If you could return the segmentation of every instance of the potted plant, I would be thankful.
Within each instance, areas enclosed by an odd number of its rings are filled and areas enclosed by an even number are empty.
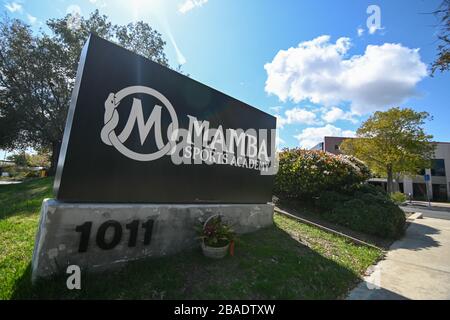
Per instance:
[[[230,249],[232,256],[234,249],[234,233],[230,225],[222,221],[221,215],[214,215],[207,219],[203,225],[199,229],[199,237],[201,240],[201,244],[202,250],[205,256],[218,259],[225,257],[229,249]]]

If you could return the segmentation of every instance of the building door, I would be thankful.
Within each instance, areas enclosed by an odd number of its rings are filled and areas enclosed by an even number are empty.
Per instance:
[[[432,184],[433,198],[434,201],[447,201],[447,188],[445,184]]]
[[[427,196],[426,185],[425,183],[413,183],[413,198],[417,200],[427,200]]]

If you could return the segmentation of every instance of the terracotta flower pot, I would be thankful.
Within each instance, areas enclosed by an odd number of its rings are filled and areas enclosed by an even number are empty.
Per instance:
[[[213,258],[215,259],[219,259],[224,258],[227,254],[230,245],[229,242],[226,246],[222,247],[211,247],[204,244],[204,242],[201,243],[203,254],[207,257]]]

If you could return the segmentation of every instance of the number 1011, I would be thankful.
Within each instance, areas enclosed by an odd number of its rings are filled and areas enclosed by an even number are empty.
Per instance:
[[[108,250],[112,249],[118,245],[122,239],[123,227],[117,220],[108,220],[100,225],[96,233],[96,243],[98,247],[104,250]],[[86,252],[88,248],[93,223],[90,220],[80,225],[76,226],[75,231],[81,233],[78,252]],[[136,247],[139,231],[140,220],[134,220],[124,226],[129,232],[128,247]],[[154,220],[150,219],[141,225],[144,230],[143,245],[150,245],[154,221]],[[109,241],[106,240],[106,232],[111,228],[113,233]]]

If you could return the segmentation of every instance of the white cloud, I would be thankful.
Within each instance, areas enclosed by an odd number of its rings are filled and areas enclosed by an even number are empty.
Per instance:
[[[285,143],[285,142],[278,134],[276,137],[276,145],[280,145]]]
[[[284,116],[280,115],[276,115],[277,119],[277,123],[281,128],[286,124],[306,124],[311,125],[318,124],[316,114],[310,111],[302,109],[295,107],[296,108],[290,109],[285,111]]]
[[[66,14],[77,15],[82,15],[82,12],[80,6],[74,4],[70,4],[66,9]]]
[[[277,114],[281,111],[282,107],[283,106],[276,106],[268,108],[272,111]]]
[[[27,18],[30,24],[32,24],[32,25],[36,23],[37,22],[37,18],[31,15],[32,14],[27,14]]]
[[[208,2],[208,0],[186,0],[178,6],[178,11],[183,14],[187,13],[188,12],[197,7],[201,7],[202,6]]]
[[[97,6],[101,8],[103,8],[107,6],[106,1],[102,0],[89,0],[90,3]]]
[[[305,100],[309,100],[317,104],[322,104],[329,107],[344,102],[350,102],[352,113],[363,114],[400,104],[408,98],[416,95],[415,87],[417,83],[427,76],[427,67],[421,60],[418,49],[411,49],[398,44],[386,43],[382,45],[368,45],[363,55],[357,55],[347,58],[347,53],[351,46],[350,38],[340,38],[334,43],[330,43],[330,36],[324,35],[309,41],[300,43],[297,47],[279,51],[272,61],[264,66],[268,75],[265,87],[266,92],[277,95],[281,101],[285,101],[289,99],[298,102]]]
[[[285,140],[282,139],[280,135],[280,130],[277,129],[276,132],[276,137],[275,142],[276,150],[281,150],[283,147],[285,143]]]
[[[353,123],[357,123],[358,121],[352,113],[343,111],[341,108],[336,107],[332,107],[331,109],[327,111],[322,115],[322,119],[326,121],[328,123],[333,123],[339,120],[345,120],[349,121]]]
[[[20,4],[16,2],[13,2],[5,4],[5,8],[11,12],[13,13],[16,12],[22,12],[23,9],[21,4]]]
[[[368,28],[369,34],[374,34],[377,30],[381,29],[380,30],[382,29],[377,27],[378,26],[373,26],[373,25]]]
[[[298,141],[301,147],[308,149],[314,146],[320,142],[322,142],[325,136],[335,136],[354,137],[356,132],[349,130],[344,130],[329,124],[325,125],[327,126],[321,127],[311,127],[303,129],[301,133],[294,136]]]
[[[77,5],[72,5],[74,4],[67,6],[66,12],[69,16],[67,20],[67,24],[68,28],[72,30],[76,30],[80,28],[81,26],[81,21],[82,13],[81,8]]]
[[[364,33],[365,30],[363,28],[359,27],[357,30],[357,33],[360,38]]]

